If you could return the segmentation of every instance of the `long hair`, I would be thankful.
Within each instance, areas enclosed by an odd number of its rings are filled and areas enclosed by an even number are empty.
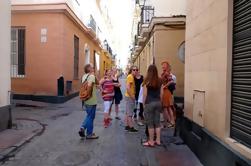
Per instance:
[[[147,87],[158,88],[160,87],[160,80],[158,75],[158,71],[156,66],[152,64],[152,65],[149,66],[147,72],[147,74],[144,80],[143,85],[146,85]]]

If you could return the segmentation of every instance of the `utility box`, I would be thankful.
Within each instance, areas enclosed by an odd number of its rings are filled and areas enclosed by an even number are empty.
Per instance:
[[[193,121],[195,122],[202,127],[204,127],[204,120],[205,104],[205,91],[194,90],[193,97]]]

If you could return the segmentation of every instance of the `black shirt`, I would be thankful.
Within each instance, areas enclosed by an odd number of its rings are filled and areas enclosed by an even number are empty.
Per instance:
[[[139,79],[135,77],[134,76],[135,88],[135,97],[137,101],[138,99],[138,98],[141,86],[142,83],[144,78],[143,78],[142,74]]]

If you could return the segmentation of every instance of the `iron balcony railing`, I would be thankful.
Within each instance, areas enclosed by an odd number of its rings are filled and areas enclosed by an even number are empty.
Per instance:
[[[154,15],[154,7],[150,6],[143,6],[141,9],[141,23],[144,24],[149,24],[151,20]]]
[[[141,9],[140,22],[138,23],[138,27],[137,31],[138,35],[140,35],[142,30],[143,25],[148,25],[151,21],[152,17],[154,17],[154,7],[150,6],[145,6],[141,7]]]
[[[88,28],[89,26],[96,34],[96,22],[93,17],[94,16],[90,15],[90,19],[88,24]]]

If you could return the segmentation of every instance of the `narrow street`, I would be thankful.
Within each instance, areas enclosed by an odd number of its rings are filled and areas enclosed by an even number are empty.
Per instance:
[[[75,98],[61,105],[49,105],[43,108],[35,108],[31,109],[26,107],[17,107],[14,111],[15,119],[24,117],[37,120],[42,124],[46,124],[46,128],[42,135],[34,137],[31,141],[27,143],[22,147],[11,157],[2,164],[5,166],[31,166],[35,165],[42,166],[76,166],[80,165],[101,166],[138,166],[142,165],[149,166],[161,165],[166,166],[170,165],[192,166],[201,165],[199,161],[186,145],[175,145],[174,142],[180,139],[172,137],[172,130],[168,129],[163,130],[162,135],[163,147],[148,148],[141,146],[141,139],[145,138],[144,133],[144,127],[136,127],[139,129],[139,133],[128,133],[124,128],[123,120],[119,120],[113,119],[112,124],[109,128],[105,129],[103,126],[103,122],[102,101],[99,96],[99,104],[97,108],[94,131],[100,138],[96,140],[87,140],[81,139],[78,135],[79,126],[82,121],[84,114],[81,110],[81,104],[79,99],[76,96]],[[125,110],[125,103],[122,101],[120,115],[123,119],[123,115]]]

